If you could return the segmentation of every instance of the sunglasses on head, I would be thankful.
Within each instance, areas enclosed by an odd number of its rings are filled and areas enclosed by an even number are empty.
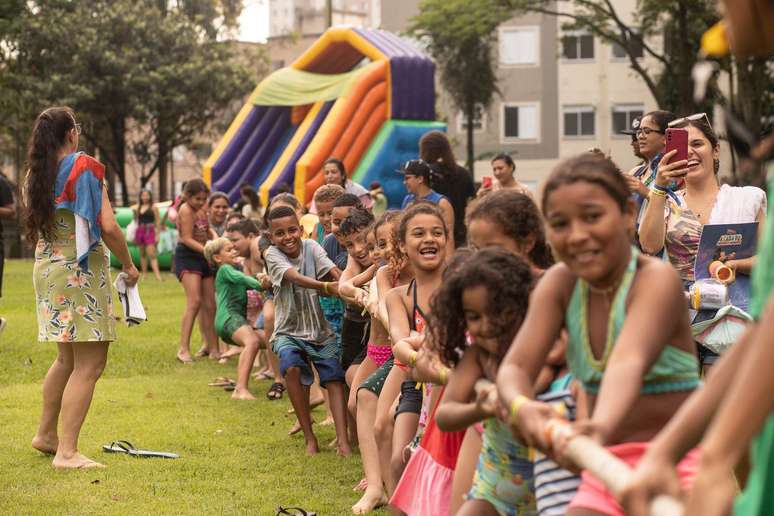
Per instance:
[[[668,127],[683,127],[687,125],[691,122],[695,122],[700,120],[704,120],[711,129],[712,126],[708,117],[707,113],[696,113],[688,116],[676,119],[668,123]]]

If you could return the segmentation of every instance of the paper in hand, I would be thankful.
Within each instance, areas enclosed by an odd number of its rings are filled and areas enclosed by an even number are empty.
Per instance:
[[[117,277],[114,283],[122,307],[122,311],[126,323],[129,327],[137,325],[147,320],[146,314],[140,298],[138,289],[136,284],[130,287],[126,287],[125,280],[127,274],[122,272]]]

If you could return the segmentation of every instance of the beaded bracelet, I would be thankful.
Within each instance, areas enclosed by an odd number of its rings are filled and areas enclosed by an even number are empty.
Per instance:
[[[653,197],[659,197],[666,198],[667,194],[664,192],[659,190],[653,189],[651,189],[648,195],[649,199]]]
[[[652,184],[654,190],[662,193],[666,195],[666,194],[670,192],[669,188],[659,185],[656,183]]]

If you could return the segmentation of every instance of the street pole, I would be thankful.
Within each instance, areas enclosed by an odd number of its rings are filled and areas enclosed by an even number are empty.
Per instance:
[[[326,28],[330,28],[332,27],[333,15],[333,0],[326,0],[326,17],[327,15],[326,24]]]

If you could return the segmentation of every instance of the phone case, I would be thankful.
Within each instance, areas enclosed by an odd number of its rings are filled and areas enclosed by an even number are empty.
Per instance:
[[[677,153],[668,161],[671,163],[683,160],[687,160],[688,156],[688,133],[687,129],[681,128],[668,128],[665,135],[666,139],[665,154],[673,150],[677,150]]]

